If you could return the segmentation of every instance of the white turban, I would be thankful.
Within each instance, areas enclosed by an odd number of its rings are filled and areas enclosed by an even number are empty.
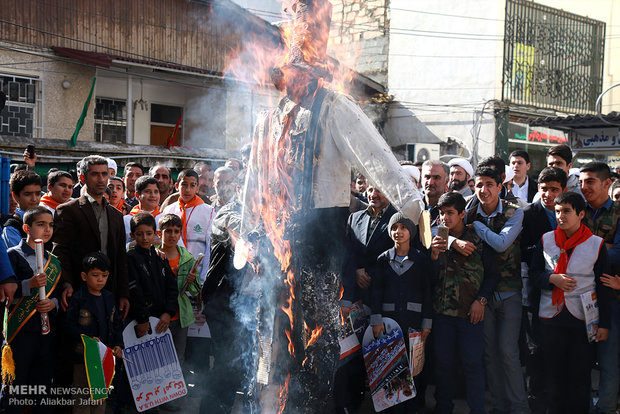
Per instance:
[[[453,158],[453,159],[449,161],[448,165],[451,167],[454,166],[458,166],[464,169],[467,174],[468,174],[470,179],[474,177],[474,171],[472,166],[469,161],[463,158]]]

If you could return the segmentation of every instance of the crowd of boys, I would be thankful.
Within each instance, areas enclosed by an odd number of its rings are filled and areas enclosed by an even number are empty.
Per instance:
[[[433,235],[430,247],[425,249],[418,227],[391,205],[380,189],[360,175],[353,175],[347,235],[341,310],[345,318],[355,303],[364,311],[376,338],[384,334],[383,317],[395,319],[404,331],[420,330],[428,356],[423,372],[414,379],[419,396],[388,411],[414,413],[425,407],[425,385],[435,383],[435,412],[452,413],[460,377],[464,378],[466,400],[471,413],[616,413],[619,382],[620,308],[615,290],[620,291],[620,203],[620,187],[607,164],[591,161],[576,171],[571,169],[573,154],[567,145],[551,147],[537,180],[528,175],[531,165],[527,151],[511,152],[508,165],[499,157],[484,158],[475,168],[465,159],[455,158],[449,162],[401,163],[408,175],[422,189]],[[83,158],[73,172],[49,170],[46,185],[32,169],[36,160],[24,153],[27,168],[13,170],[10,181],[12,212],[2,220],[0,298],[9,314],[2,334],[13,350],[16,369],[14,385],[87,386],[80,334],[98,339],[121,357],[123,327],[136,320],[135,335],[142,338],[150,329],[149,317],[157,317],[156,333],[170,329],[181,365],[197,374],[198,389],[204,391],[200,412],[231,412],[237,391],[243,391],[243,367],[233,353],[243,353],[252,333],[236,319],[232,297],[239,301],[233,280],[238,276],[232,265],[232,250],[240,224],[241,206],[238,200],[248,153],[243,152],[243,160],[231,159],[215,171],[204,161],[177,173],[159,164],[146,169],[135,161],[125,165],[120,178],[115,161],[94,155]],[[360,356],[339,367],[335,380],[334,412],[357,412],[367,390]],[[74,412],[117,412],[133,408],[127,379],[121,367],[110,402],[85,406],[75,403]],[[7,412],[22,412],[26,396],[4,391],[0,407]],[[596,298],[599,324],[588,334],[583,297]],[[211,325],[212,342],[188,334],[189,328],[205,321]],[[598,394],[592,399],[590,372],[597,361],[600,374]],[[35,252],[35,239],[44,243],[44,271],[39,273]],[[51,335],[41,335],[42,317],[50,321]],[[48,412],[54,408],[37,404],[36,394],[32,411]],[[184,405],[173,401],[162,408],[176,412]],[[47,299],[38,300],[39,287],[46,287]]]

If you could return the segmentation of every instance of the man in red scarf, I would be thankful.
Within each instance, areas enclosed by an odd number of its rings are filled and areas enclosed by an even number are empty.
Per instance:
[[[583,222],[586,205],[584,199],[576,193],[569,192],[558,195],[554,203],[558,226],[556,230],[545,233],[534,254],[530,271],[530,278],[541,290],[539,315],[542,327],[542,347],[545,363],[545,377],[549,392],[548,413],[589,413],[590,394],[591,340],[598,342],[607,340],[611,321],[610,305],[612,298],[612,291],[601,283],[601,277],[608,267],[607,251],[602,238],[594,235]],[[599,315],[598,329],[594,338],[588,338],[584,298],[597,300]]]
[[[73,181],[71,175],[65,171],[54,171],[48,175],[47,184],[48,192],[44,195],[41,198],[40,204],[48,209],[54,214],[58,205],[65,203],[71,199],[73,187]]]

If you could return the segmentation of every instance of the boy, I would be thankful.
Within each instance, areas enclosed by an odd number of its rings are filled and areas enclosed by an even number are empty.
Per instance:
[[[491,297],[499,278],[493,250],[477,236],[471,228],[464,225],[465,209],[466,201],[460,193],[453,192],[441,195],[437,205],[440,210],[440,220],[449,230],[449,235],[472,243],[477,247],[468,257],[452,249],[447,249],[447,241],[437,235],[433,240],[431,254],[431,258],[439,268],[438,276],[434,286],[433,308],[435,312],[433,322],[435,354],[442,357],[436,359],[436,387],[437,413],[451,413],[453,409],[454,382],[453,358],[457,344],[466,379],[467,401],[471,413],[485,413],[485,386],[483,356],[483,324],[486,304]]]
[[[195,259],[201,252],[205,256],[198,271],[200,284],[204,283],[209,262],[210,256],[210,238],[212,222],[215,215],[213,208],[205,203],[197,194],[199,178],[197,173],[191,169],[185,169],[179,174],[177,182],[175,186],[180,193],[178,202],[170,205],[163,212],[167,214],[174,214],[180,217],[182,221],[182,225],[181,238],[179,243],[190,251]]]
[[[532,202],[532,201],[537,192],[537,184],[536,180],[531,179],[527,174],[531,167],[529,154],[525,151],[521,150],[515,150],[510,154],[509,159],[510,168],[514,171],[512,194],[528,203]]]
[[[6,340],[11,346],[16,369],[16,376],[12,385],[41,385],[50,388],[53,370],[57,310],[60,291],[57,287],[61,271],[60,263],[56,257],[44,250],[44,273],[36,273],[35,239],[40,239],[45,243],[51,239],[53,232],[53,214],[43,206],[37,206],[25,211],[23,229],[27,237],[16,246],[8,250],[9,258],[18,282],[18,287],[15,297],[17,301],[16,305],[11,307],[7,325]],[[20,402],[12,403],[12,398],[33,398],[33,394],[23,395],[5,393],[3,397],[8,398],[9,406],[7,412],[21,412],[24,407]],[[41,313],[47,313],[51,332],[46,335],[41,334]],[[39,287],[46,287],[47,299],[39,300]],[[37,402],[43,395],[35,395]]]
[[[590,375],[592,350],[586,333],[585,318],[580,296],[585,293],[597,293],[600,320],[595,341],[605,341],[608,337],[611,318],[610,310],[611,290],[601,284],[601,277],[608,267],[607,254],[602,238],[594,235],[583,222],[586,206],[582,197],[572,191],[558,195],[554,202],[558,228],[544,234],[532,259],[530,276],[541,290],[539,313],[541,318],[546,381],[549,392],[549,413],[589,413],[590,395]]]
[[[159,220],[160,236],[162,240],[162,245],[157,249],[165,255],[172,271],[177,277],[177,286],[179,291],[178,300],[179,311],[174,316],[171,320],[170,328],[174,341],[180,364],[182,366],[184,359],[187,340],[188,327],[195,322],[195,318],[193,308],[189,297],[197,297],[200,292],[200,286],[196,281],[196,276],[195,271],[190,273],[195,261],[191,253],[183,247],[178,245],[181,234],[182,222],[180,218],[173,214],[163,214]],[[187,287],[186,292],[181,293],[182,288],[187,283]]]
[[[114,295],[104,288],[109,275],[110,263],[109,259],[101,252],[96,252],[86,256],[82,262],[81,278],[85,283],[71,298],[65,320],[66,332],[71,337],[72,343],[71,349],[74,354],[73,387],[80,388],[88,388],[88,383],[84,361],[84,350],[81,333],[98,340],[108,347],[113,349],[113,353],[116,358],[122,358],[122,324],[119,314],[116,309]],[[101,400],[96,403],[91,401],[89,405],[83,405],[75,401],[73,413],[105,413],[105,400]]]
[[[394,242],[394,247],[381,254],[377,260],[377,265],[371,277],[371,307],[372,313],[370,319],[374,336],[378,337],[381,333],[386,333],[382,318],[387,317],[394,319],[401,327],[404,337],[408,338],[409,329],[421,330],[424,341],[430,333],[432,324],[432,303],[430,278],[432,273],[432,268],[428,257],[416,249],[410,246],[411,239],[415,237],[417,231],[413,222],[397,212],[390,219],[388,228],[390,236]],[[387,410],[392,413],[415,411],[417,397]],[[408,340],[405,347],[409,348]]]
[[[157,224],[158,218],[161,213],[158,205],[159,201],[159,192],[157,180],[155,178],[148,176],[142,176],[137,179],[135,183],[135,198],[139,201],[124,218],[124,221],[127,238],[127,243],[131,243],[133,240],[130,235],[130,221],[133,216],[141,212],[151,214],[155,219]]]
[[[125,215],[127,213],[125,205],[125,184],[121,178],[114,176],[110,176],[108,180],[108,188],[111,192],[109,202],[110,200],[110,204]]]
[[[167,262],[160,258],[153,245],[156,234],[156,227],[155,220],[151,214],[145,213],[139,213],[131,218],[131,237],[136,240],[136,247],[127,253],[127,258],[131,307],[129,313],[130,319],[135,319],[137,323],[136,328],[136,334],[139,339],[149,331],[149,315],[160,319],[156,329],[156,333],[161,333],[168,329],[171,318],[178,311],[178,304],[177,300],[178,292],[176,278]]]
[[[556,229],[557,225],[554,208],[554,201],[556,197],[566,191],[567,175],[562,169],[555,167],[547,167],[542,170],[538,178],[538,199],[527,206],[523,208],[523,227],[520,244],[521,252],[521,270],[523,285],[522,291],[524,308],[522,326],[521,347],[527,374],[529,378],[528,385],[530,397],[530,404],[535,411],[543,407],[543,398],[545,386],[543,375],[543,369],[544,361],[542,360],[540,322],[538,315],[538,305],[540,297],[540,290],[532,285],[529,278],[529,268],[532,256],[543,234]]]
[[[22,239],[27,237],[22,228],[23,224],[22,219],[25,211],[30,208],[38,206],[41,199],[41,190],[42,186],[40,176],[32,171],[26,170],[21,170],[12,174],[9,182],[11,194],[11,198],[18,204],[14,215],[5,222],[2,237],[7,249],[18,245]]]
[[[41,205],[47,208],[54,214],[57,206],[70,200],[72,194],[73,182],[71,175],[65,171],[55,171],[50,173],[47,180],[48,193],[47,193],[41,197],[40,204]]]
[[[522,229],[523,211],[515,204],[501,198],[503,175],[499,170],[489,167],[478,167],[475,173],[475,194],[480,203],[466,212],[467,223],[471,223],[476,234],[496,252],[496,262],[500,276],[496,291],[485,309],[484,338],[484,357],[488,386],[491,397],[491,408],[495,410],[514,413],[529,413],[529,408],[519,356],[518,340],[520,333],[522,314],[522,293],[521,260],[519,235]]]

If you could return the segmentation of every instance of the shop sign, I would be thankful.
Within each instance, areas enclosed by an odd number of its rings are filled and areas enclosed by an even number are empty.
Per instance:
[[[620,140],[619,127],[613,128],[605,128],[583,129],[573,130],[572,135],[572,147],[575,149],[599,149],[620,148]]]

